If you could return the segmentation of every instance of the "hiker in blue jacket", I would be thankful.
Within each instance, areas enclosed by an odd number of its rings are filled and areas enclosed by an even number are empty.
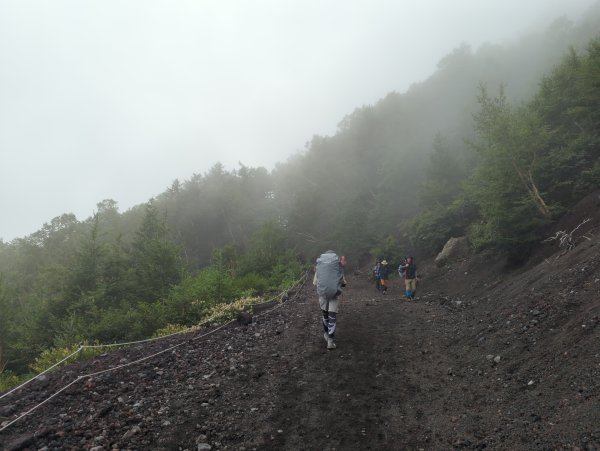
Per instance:
[[[346,286],[346,281],[343,272],[343,267],[340,259],[334,251],[330,250],[324,253],[317,259],[313,283],[317,288],[322,316],[322,322],[324,330],[324,338],[327,343],[327,349],[331,350],[336,348],[334,337],[336,329],[339,297],[342,293],[342,288]]]

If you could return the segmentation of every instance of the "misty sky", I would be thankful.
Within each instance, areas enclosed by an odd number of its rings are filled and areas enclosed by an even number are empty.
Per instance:
[[[391,91],[405,92],[411,84],[429,77],[442,57],[465,41],[475,49],[484,42],[507,43],[517,39],[529,30],[543,27],[563,13],[575,20],[596,0],[363,0],[250,0],[185,0],[167,1],[135,0],[12,1],[0,0],[0,237],[6,241],[32,233],[54,217],[72,211],[81,221],[94,213],[96,203],[108,197],[118,201],[121,212],[165,190],[174,179],[186,180],[194,173],[203,173],[219,160],[230,170],[240,161],[246,165],[271,167],[302,148],[314,134],[333,135],[340,120],[357,107],[375,102]]]

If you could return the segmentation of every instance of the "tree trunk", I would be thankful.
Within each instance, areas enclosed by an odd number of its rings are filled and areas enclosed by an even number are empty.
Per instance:
[[[530,169],[529,174],[529,180],[533,196],[536,201],[537,201],[538,207],[544,216],[544,217],[548,218],[550,217],[550,213],[549,209],[547,205],[541,196],[537,187],[533,179],[532,171]]]
[[[514,160],[511,161],[511,162],[523,185],[533,200],[536,207],[545,218],[550,218],[550,213],[549,209],[541,196],[537,187],[533,179],[532,172],[530,168],[527,178],[523,173]]]

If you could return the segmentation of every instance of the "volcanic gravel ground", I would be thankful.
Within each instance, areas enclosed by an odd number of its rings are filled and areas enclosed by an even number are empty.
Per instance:
[[[403,449],[600,450],[600,257],[597,239],[584,242],[575,252],[520,272],[502,273],[500,264],[478,257],[444,268],[422,266],[423,280],[415,303],[402,300],[400,282],[393,279],[388,295],[379,294],[365,274],[350,275],[338,315],[337,350],[327,351],[314,287],[307,283],[290,300],[246,325],[234,323],[204,338],[198,338],[204,331],[128,348],[64,367],[0,401],[0,424],[11,420],[80,375],[126,363],[181,342],[179,347],[138,364],[81,380],[0,434],[1,449],[58,450],[198,450],[305,449],[334,450]]]

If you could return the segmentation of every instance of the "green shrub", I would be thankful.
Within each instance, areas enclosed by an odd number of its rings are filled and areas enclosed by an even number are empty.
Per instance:
[[[57,348],[51,348],[43,351],[30,366],[31,369],[36,375],[46,370],[76,351],[79,347],[79,345],[74,345],[70,346]],[[98,348],[84,349],[77,353],[57,367],[72,363],[77,360],[84,358],[88,358],[102,354],[105,350]],[[83,344],[88,344],[87,342]]]
[[[119,308],[115,308],[104,311],[97,322],[90,325],[90,336],[98,340],[103,343],[107,343],[142,339],[146,338],[168,322],[165,317],[165,307],[161,302],[157,301],[149,304],[140,304],[132,306],[128,306],[124,305]]]
[[[273,288],[281,290],[288,288],[294,283],[296,282],[299,277],[305,270],[305,269],[298,260],[290,256],[282,261],[280,260],[271,270],[269,280],[269,285]]]
[[[401,247],[397,239],[391,236],[389,236],[384,239],[380,240],[371,250],[371,254],[375,256],[379,259],[386,259],[390,264],[394,264],[399,263],[404,255],[402,251]]]
[[[467,234],[468,239],[475,251],[479,252],[495,243],[495,239],[494,235],[493,228],[490,224],[486,223],[475,223],[470,225],[468,229]]]
[[[167,324],[166,326],[156,330],[152,336],[152,338],[157,338],[178,333],[182,333],[186,331],[192,331],[200,328],[196,326],[188,326],[177,324]]]
[[[411,221],[407,225],[408,234],[412,243],[417,249],[429,254],[434,254],[440,251],[448,240],[452,237],[457,237],[465,234],[471,222],[476,218],[477,212],[477,208],[463,197],[459,197],[448,206],[435,206],[422,211]]]
[[[26,380],[31,376],[25,375],[18,376],[8,371],[3,371],[5,372],[0,373],[0,392],[4,392],[18,385]]]
[[[230,303],[221,303],[216,305],[207,312],[207,319],[210,319],[216,323],[223,323],[231,319],[235,318],[238,313],[245,311],[249,311],[251,305],[262,302],[260,298],[242,298]]]
[[[600,184],[600,160],[597,160],[594,165],[582,171],[581,176],[577,180],[575,187],[575,192],[581,196],[585,195],[597,188]]]
[[[264,292],[270,288],[270,280],[259,274],[255,272],[251,272],[235,278],[233,280],[233,284],[236,293],[251,293]]]

